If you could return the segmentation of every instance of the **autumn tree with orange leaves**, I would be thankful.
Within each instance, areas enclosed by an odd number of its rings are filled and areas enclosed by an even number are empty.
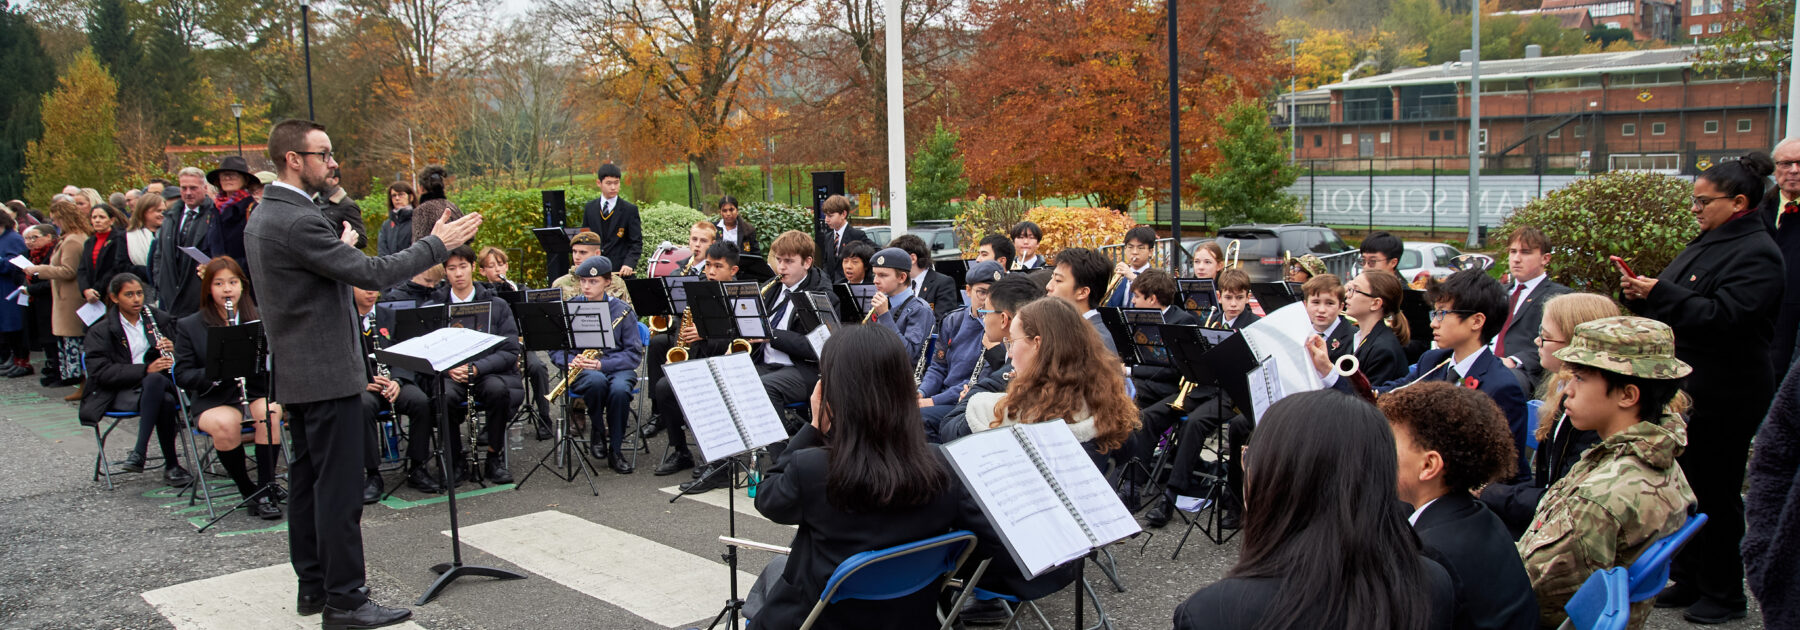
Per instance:
[[[959,72],[955,126],[961,135],[967,175],[976,191],[1009,196],[1018,190],[1031,190],[1036,197],[1093,195],[1101,205],[1124,209],[1146,192],[1165,198],[1169,156],[1166,15],[1163,3],[1110,0],[1055,2],[1048,0],[993,0],[974,3],[970,14],[980,29],[978,48]],[[1260,26],[1261,4],[1214,0],[1180,0],[1181,140],[1184,190],[1192,191],[1191,174],[1207,169],[1217,157],[1210,145],[1222,133],[1217,116],[1232,102],[1261,95],[1271,80],[1283,75],[1285,58],[1277,60],[1272,39]]]

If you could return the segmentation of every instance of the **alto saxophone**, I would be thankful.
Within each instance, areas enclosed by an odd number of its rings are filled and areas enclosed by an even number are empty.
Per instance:
[[[568,389],[584,370],[580,368],[571,368],[567,370],[566,378],[557,384],[549,394],[549,399],[559,399]],[[598,358],[600,349],[587,349],[580,354],[579,358],[589,360]],[[608,329],[615,329],[624,318],[627,312],[621,312],[619,316],[609,325]]]
[[[676,328],[676,345],[670,348],[665,355],[665,363],[675,363],[688,360],[689,354],[686,341],[681,338],[682,331],[694,324],[691,307],[683,315],[680,327]]]

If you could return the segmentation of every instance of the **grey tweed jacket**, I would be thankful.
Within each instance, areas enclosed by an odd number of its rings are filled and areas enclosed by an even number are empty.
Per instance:
[[[392,255],[373,258],[337,239],[339,233],[312,200],[285,186],[273,185],[267,187],[262,205],[250,216],[245,232],[247,255],[273,363],[272,399],[284,403],[317,402],[358,395],[364,389],[366,378],[350,286],[381,290],[400,283],[448,257],[441,239],[431,235]]]

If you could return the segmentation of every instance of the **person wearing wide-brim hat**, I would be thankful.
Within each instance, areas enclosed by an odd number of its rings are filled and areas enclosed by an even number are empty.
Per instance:
[[[228,156],[221,160],[220,166],[207,173],[206,180],[220,191],[215,200],[215,216],[199,249],[211,257],[230,256],[239,262],[241,266],[248,266],[243,234],[249,212],[257,201],[251,189],[254,182],[260,188],[260,180],[248,168],[246,161],[241,156]]]

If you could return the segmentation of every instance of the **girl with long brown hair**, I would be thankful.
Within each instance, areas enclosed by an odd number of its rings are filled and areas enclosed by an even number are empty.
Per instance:
[[[1405,358],[1404,347],[1410,338],[1406,317],[1399,311],[1405,288],[1398,278],[1390,273],[1363,273],[1352,279],[1346,286],[1345,314],[1354,320],[1358,329],[1354,336],[1354,353],[1360,365],[1360,369],[1372,383],[1381,383],[1405,376],[1410,363]]]
[[[1105,349],[1096,330],[1065,301],[1053,299],[1036,300],[1020,309],[1009,330],[1008,351],[1014,371],[1006,392],[980,393],[970,397],[965,418],[971,430],[977,432],[1013,424],[1030,424],[1055,420],[1067,422],[1079,442],[1090,443],[1102,454],[1117,449],[1131,432],[1140,426],[1138,410],[1126,392],[1123,375],[1115,355]]]

